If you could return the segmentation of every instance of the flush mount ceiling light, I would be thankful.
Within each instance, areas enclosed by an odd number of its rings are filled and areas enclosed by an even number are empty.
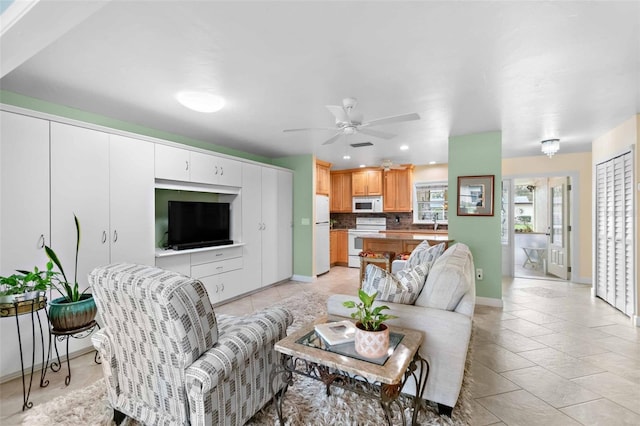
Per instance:
[[[344,160],[348,160],[351,159],[350,155],[348,154],[344,154],[343,157]]]
[[[559,149],[559,139],[549,139],[547,140],[543,140],[541,143],[541,148],[542,152],[548,156],[550,159]]]
[[[180,104],[192,110],[200,112],[209,113],[216,112],[223,108],[225,104],[224,98],[207,92],[193,91],[181,91],[177,93],[176,98]]]
[[[431,161],[427,164],[432,165],[436,164],[436,161]]]
[[[402,145],[399,147],[401,148],[399,149],[404,151],[409,149],[409,146],[407,145]]]

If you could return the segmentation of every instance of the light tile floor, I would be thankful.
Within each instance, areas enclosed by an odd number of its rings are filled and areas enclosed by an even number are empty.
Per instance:
[[[591,297],[591,287],[559,281],[516,278],[503,280],[503,309],[481,306],[476,306],[472,369],[473,425],[640,425],[640,330],[631,325],[627,317],[600,300]],[[237,315],[249,313],[277,302],[304,288],[326,294],[340,293],[355,294],[359,269],[336,267],[312,284],[288,282],[215,308],[216,312]],[[41,389],[34,383],[31,398],[34,404],[41,404],[57,396],[80,389],[101,377],[101,369],[93,363],[93,354],[87,354],[72,360],[72,381],[68,387],[64,387],[64,373],[49,374],[50,386]],[[19,379],[0,385],[0,425],[20,425],[23,415],[21,411],[22,384]]]

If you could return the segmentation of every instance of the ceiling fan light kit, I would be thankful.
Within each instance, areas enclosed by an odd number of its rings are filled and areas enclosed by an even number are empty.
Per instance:
[[[559,139],[546,139],[548,140],[543,140],[541,143],[541,148],[542,152],[548,156],[550,159],[559,149]]]
[[[322,144],[327,145],[332,143],[339,139],[343,135],[347,136],[359,133],[383,139],[391,139],[397,135],[372,129],[370,127],[421,119],[417,113],[413,113],[398,115],[376,119],[368,121],[363,121],[363,114],[354,110],[358,103],[356,98],[349,97],[343,99],[342,106],[328,105],[325,107],[335,116],[335,128],[306,128],[286,129],[282,131],[286,132],[316,130],[332,130],[338,132]]]

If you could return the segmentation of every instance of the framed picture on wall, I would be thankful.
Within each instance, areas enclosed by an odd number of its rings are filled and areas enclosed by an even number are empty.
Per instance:
[[[483,175],[481,176],[458,176],[458,197],[457,216],[494,216],[493,208],[494,202],[494,175]]]

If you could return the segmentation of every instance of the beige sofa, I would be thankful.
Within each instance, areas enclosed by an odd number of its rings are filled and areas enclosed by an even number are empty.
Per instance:
[[[425,335],[419,354],[429,362],[430,368],[426,389],[423,398],[437,403],[441,414],[450,414],[457,401],[461,389],[472,326],[472,321],[475,303],[475,281],[473,257],[468,247],[463,242],[453,245],[435,260],[429,271],[422,290],[413,305],[376,301],[376,305],[387,304],[391,309],[386,312],[399,317],[386,322],[389,324],[421,331]],[[338,295],[331,296],[328,300],[328,312],[330,316],[349,317],[353,310],[344,307],[343,302],[349,300],[357,300],[356,295]],[[409,380],[402,392],[415,395],[415,385]]]

